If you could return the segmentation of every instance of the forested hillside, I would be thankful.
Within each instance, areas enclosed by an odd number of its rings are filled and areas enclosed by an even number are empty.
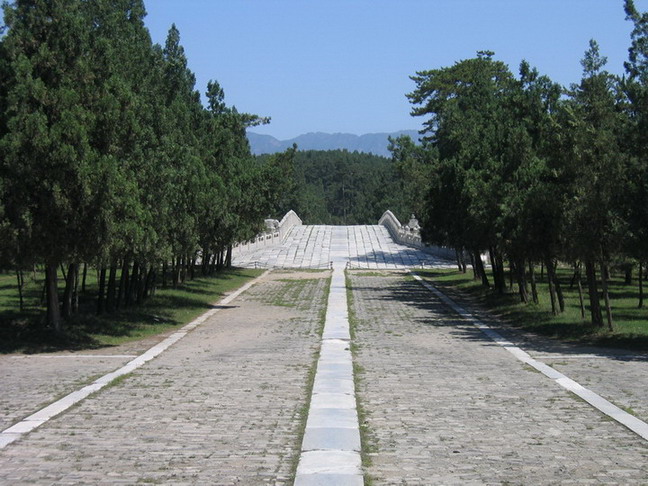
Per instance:
[[[418,132],[414,130],[406,130],[392,133],[374,133],[359,135],[344,133],[309,133],[287,140],[279,140],[269,135],[263,135],[248,131],[247,135],[251,146],[252,153],[256,155],[271,154],[284,151],[296,143],[301,151],[316,150],[347,150],[351,152],[360,152],[389,157],[388,142],[389,136],[394,138],[406,135],[418,141]]]
[[[402,196],[396,170],[390,159],[370,154],[342,150],[320,151],[297,151],[272,156],[257,156],[262,165],[278,159],[284,159],[291,153],[292,161],[288,166],[292,165],[292,189],[282,197],[280,204],[282,211],[295,210],[306,224],[375,224],[387,208],[399,214],[403,208]]]

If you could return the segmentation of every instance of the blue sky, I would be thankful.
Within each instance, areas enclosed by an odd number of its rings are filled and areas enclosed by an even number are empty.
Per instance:
[[[404,94],[415,88],[409,76],[420,70],[439,68],[473,56],[479,50],[491,50],[515,72],[523,58],[563,86],[578,81],[581,74],[580,60],[591,38],[595,38],[609,61],[607,70],[621,75],[630,40],[631,24],[624,19],[623,0],[206,0],[146,0],[148,15],[146,22],[154,41],[162,44],[172,23],[179,28],[190,66],[197,76],[197,88],[204,93],[207,80],[216,79],[225,90],[227,103],[243,111],[272,117],[272,124],[254,130],[283,139],[314,131],[355,133],[388,132],[404,129],[420,129],[421,120],[410,116],[410,106]],[[634,0],[640,11],[648,10],[648,0]]]

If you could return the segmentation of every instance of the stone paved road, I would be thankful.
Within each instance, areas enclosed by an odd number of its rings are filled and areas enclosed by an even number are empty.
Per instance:
[[[91,381],[124,365],[134,357],[142,353],[169,335],[171,332],[112,348],[72,353],[62,352],[27,355],[23,354],[0,355],[0,362],[0,431],[16,423],[26,416],[61,397],[75,391]]]
[[[491,322],[504,337],[523,349],[533,357],[551,366],[598,394],[632,413],[645,422],[648,422],[648,353],[609,348],[570,344],[508,327],[497,327],[497,319],[481,308],[471,299],[446,286],[443,291],[451,298],[462,301],[462,306],[484,322]]]
[[[535,371],[528,369],[506,351],[493,343],[472,326],[452,315],[428,292],[405,276],[384,276],[355,272],[352,278],[355,313],[357,317],[355,358],[361,369],[358,391],[360,403],[365,410],[371,463],[367,470],[376,485],[422,485],[511,484],[528,485],[563,484],[648,484],[648,444],[616,422],[612,421]]]
[[[91,397],[0,452],[0,484],[133,484],[140,483],[233,485],[287,484],[295,464],[300,444],[301,412],[307,398],[306,384],[318,344],[328,272],[297,275],[307,279],[295,280],[295,274],[275,273],[234,301],[230,309],[223,310],[164,353],[123,380]]]

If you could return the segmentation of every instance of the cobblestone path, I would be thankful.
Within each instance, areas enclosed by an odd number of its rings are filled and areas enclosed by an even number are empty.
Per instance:
[[[355,358],[360,370],[357,392],[360,404],[365,411],[365,444],[371,464],[366,468],[375,485],[482,484],[542,485],[547,484],[648,484],[648,443],[520,362],[473,327],[452,314],[419,284],[402,275],[355,272],[351,276],[356,319]],[[648,368],[643,362],[644,384]]]
[[[160,356],[112,386],[87,399],[0,452],[0,484],[187,484],[236,485],[288,484],[299,454],[302,412],[308,396],[306,386],[319,342],[328,272],[302,274],[277,272],[272,274],[234,301],[231,307],[218,313]]]
[[[61,397],[77,390],[94,379],[118,368],[156,344],[174,331],[118,346],[99,350],[92,350],[75,353],[63,352],[36,354],[20,354],[0,355],[0,430],[6,429],[26,416]]]

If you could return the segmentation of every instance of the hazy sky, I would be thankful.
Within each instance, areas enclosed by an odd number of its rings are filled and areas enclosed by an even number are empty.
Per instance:
[[[579,81],[581,74],[580,60],[591,38],[596,38],[609,61],[607,70],[621,75],[630,40],[631,23],[626,21],[621,0],[145,0],[148,11],[147,23],[154,41],[163,44],[169,27],[174,22],[179,29],[190,67],[197,75],[197,88],[204,93],[207,80],[216,79],[225,90],[227,103],[243,111],[272,117],[272,124],[254,130],[283,139],[313,131],[354,133],[358,134],[420,128],[421,120],[410,116],[410,106],[404,95],[415,87],[409,76],[417,71],[448,66],[459,60],[473,57],[478,50],[491,50],[516,73],[521,60],[526,59],[542,73],[565,85]],[[648,10],[648,0],[634,0],[640,11]]]

